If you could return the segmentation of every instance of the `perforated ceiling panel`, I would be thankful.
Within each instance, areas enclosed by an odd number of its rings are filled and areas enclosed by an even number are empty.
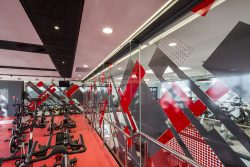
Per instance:
[[[61,77],[70,78],[72,74],[73,67],[79,31],[84,2],[84,0],[76,0],[72,1],[64,0],[59,1],[55,0],[43,1],[45,0],[20,0],[24,8],[30,19],[41,39]]]

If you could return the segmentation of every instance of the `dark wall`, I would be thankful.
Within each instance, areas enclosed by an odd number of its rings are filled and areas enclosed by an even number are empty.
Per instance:
[[[20,103],[22,101],[23,97],[22,97],[24,89],[24,82],[22,81],[0,81],[0,104],[2,109],[1,110],[0,116],[12,116],[14,113],[14,107],[12,106],[14,103],[13,96],[17,97],[18,99],[18,103]]]

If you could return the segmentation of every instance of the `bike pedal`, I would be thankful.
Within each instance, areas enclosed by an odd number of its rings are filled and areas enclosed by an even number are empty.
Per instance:
[[[74,164],[77,163],[77,158],[74,157],[74,158],[70,160],[70,164]]]

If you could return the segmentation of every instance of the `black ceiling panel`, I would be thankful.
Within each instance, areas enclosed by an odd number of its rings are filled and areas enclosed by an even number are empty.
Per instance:
[[[32,52],[36,53],[47,54],[47,52],[44,46],[35,44],[24,43],[12,41],[0,40],[0,49],[14,50],[17,51]]]
[[[41,68],[27,67],[12,66],[6,66],[0,65],[0,68],[14,69],[29,70],[34,70],[38,71],[36,70],[41,71],[58,71],[55,69]]]
[[[78,38],[81,20],[83,9],[84,4],[84,0],[29,0],[20,0],[23,6],[33,25],[40,37],[50,57],[58,71],[61,77],[70,78],[72,74]],[[55,30],[54,26],[58,26],[59,30]]]
[[[12,76],[10,77],[14,76],[27,77],[41,77],[54,78],[62,78],[60,76],[56,76],[42,75],[29,75],[15,74],[6,74],[0,73],[0,76]]]

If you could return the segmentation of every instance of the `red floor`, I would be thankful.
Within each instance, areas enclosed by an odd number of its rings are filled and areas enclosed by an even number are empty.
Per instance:
[[[80,167],[84,166],[87,167],[116,167],[118,166],[116,162],[111,155],[108,150],[104,147],[102,142],[98,135],[97,135],[93,129],[92,131],[90,127],[88,124],[86,119],[81,115],[72,115],[72,117],[77,123],[77,127],[73,129],[72,129],[74,137],[75,138],[77,138],[81,133],[83,137],[85,144],[87,148],[86,152],[79,154],[69,156],[72,158],[76,157],[78,162],[77,161],[77,166]],[[4,139],[9,139],[10,133],[6,130],[11,126],[8,121],[4,120],[0,120],[0,157],[6,157],[10,155],[9,153],[8,142],[4,142]],[[44,137],[44,134],[47,134],[47,128],[43,128],[45,129],[35,129],[34,132],[34,140],[39,141],[39,143],[45,145],[47,142],[48,137]],[[39,167],[45,164],[46,164],[47,167],[53,167],[53,165],[55,161],[52,157],[48,160],[43,161],[35,163],[34,162],[34,167]],[[15,167],[14,162],[16,161],[5,161],[7,162],[3,162],[3,167]],[[62,117],[57,116],[59,117],[55,117],[55,122],[59,123],[62,118]],[[54,144],[54,141],[52,141],[52,144]],[[49,119],[51,118],[46,118]]]

